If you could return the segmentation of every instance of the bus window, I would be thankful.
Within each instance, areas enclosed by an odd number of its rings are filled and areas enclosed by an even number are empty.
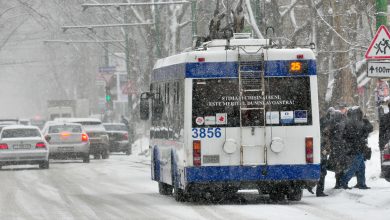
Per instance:
[[[193,81],[193,97],[192,101],[193,107],[192,111],[193,127],[242,127],[264,126],[264,122],[273,126],[306,125],[312,125],[311,102],[310,81],[310,77],[270,77],[265,79],[265,97],[262,97],[260,92],[254,93],[248,93],[241,97],[239,96],[238,79],[198,79]],[[264,120],[266,114],[276,116],[277,121],[268,122]],[[241,108],[253,108],[252,110],[241,110],[241,122],[240,119],[240,100],[241,102]],[[261,109],[265,104],[265,116]],[[219,122],[218,117],[227,117]]]

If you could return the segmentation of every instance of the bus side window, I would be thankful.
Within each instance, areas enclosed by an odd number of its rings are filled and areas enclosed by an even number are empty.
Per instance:
[[[161,120],[162,118],[163,113],[164,109],[164,104],[162,98],[160,93],[156,94],[153,101],[152,116],[153,120]]]

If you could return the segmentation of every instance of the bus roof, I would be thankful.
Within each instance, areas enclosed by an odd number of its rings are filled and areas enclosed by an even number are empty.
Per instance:
[[[308,64],[308,71],[304,75],[316,75],[316,71],[315,56],[312,50],[307,48],[282,49],[276,48],[262,49],[267,47],[267,40],[263,39],[233,39],[229,42],[232,49],[225,50],[226,40],[214,40],[205,44],[205,49],[185,52],[158,60],[155,65],[152,77],[152,81],[161,81],[174,79],[195,78],[205,78],[238,77],[238,45],[246,51],[250,53],[261,53],[261,50],[264,50],[265,60],[265,76],[281,76],[289,74],[286,67],[291,61],[300,60],[307,60]]]

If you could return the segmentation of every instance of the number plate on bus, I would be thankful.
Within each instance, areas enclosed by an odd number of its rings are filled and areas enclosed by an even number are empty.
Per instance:
[[[221,128],[193,128],[192,131],[192,138],[221,138],[222,134]]]

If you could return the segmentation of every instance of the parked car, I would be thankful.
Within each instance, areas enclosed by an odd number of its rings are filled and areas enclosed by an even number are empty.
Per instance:
[[[90,144],[88,136],[82,125],[77,123],[57,122],[50,122],[43,128],[42,132],[48,142],[49,149],[50,151],[49,158],[56,159],[77,159],[82,158],[84,163],[89,163],[90,159],[89,156],[90,148]]]
[[[12,125],[3,127],[0,133],[0,167],[7,165],[32,164],[38,164],[41,169],[49,169],[49,151],[46,140],[40,131],[38,127],[34,126]]]
[[[103,123],[104,126],[109,136],[110,152],[123,152],[127,154],[125,155],[130,155],[131,153],[131,147],[129,144],[128,129],[126,125],[122,123]]]
[[[58,118],[54,121],[78,123],[82,125],[87,134],[89,138],[90,144],[90,155],[93,155],[95,159],[100,159],[100,157],[103,159],[108,159],[109,157],[109,138],[107,133],[100,119],[90,118]]]
[[[386,179],[386,180],[390,182],[390,143],[386,144],[383,150],[382,152],[381,150],[381,176]]]
[[[13,118],[2,118],[4,119],[0,119],[0,125],[12,125],[19,124],[19,119]]]

